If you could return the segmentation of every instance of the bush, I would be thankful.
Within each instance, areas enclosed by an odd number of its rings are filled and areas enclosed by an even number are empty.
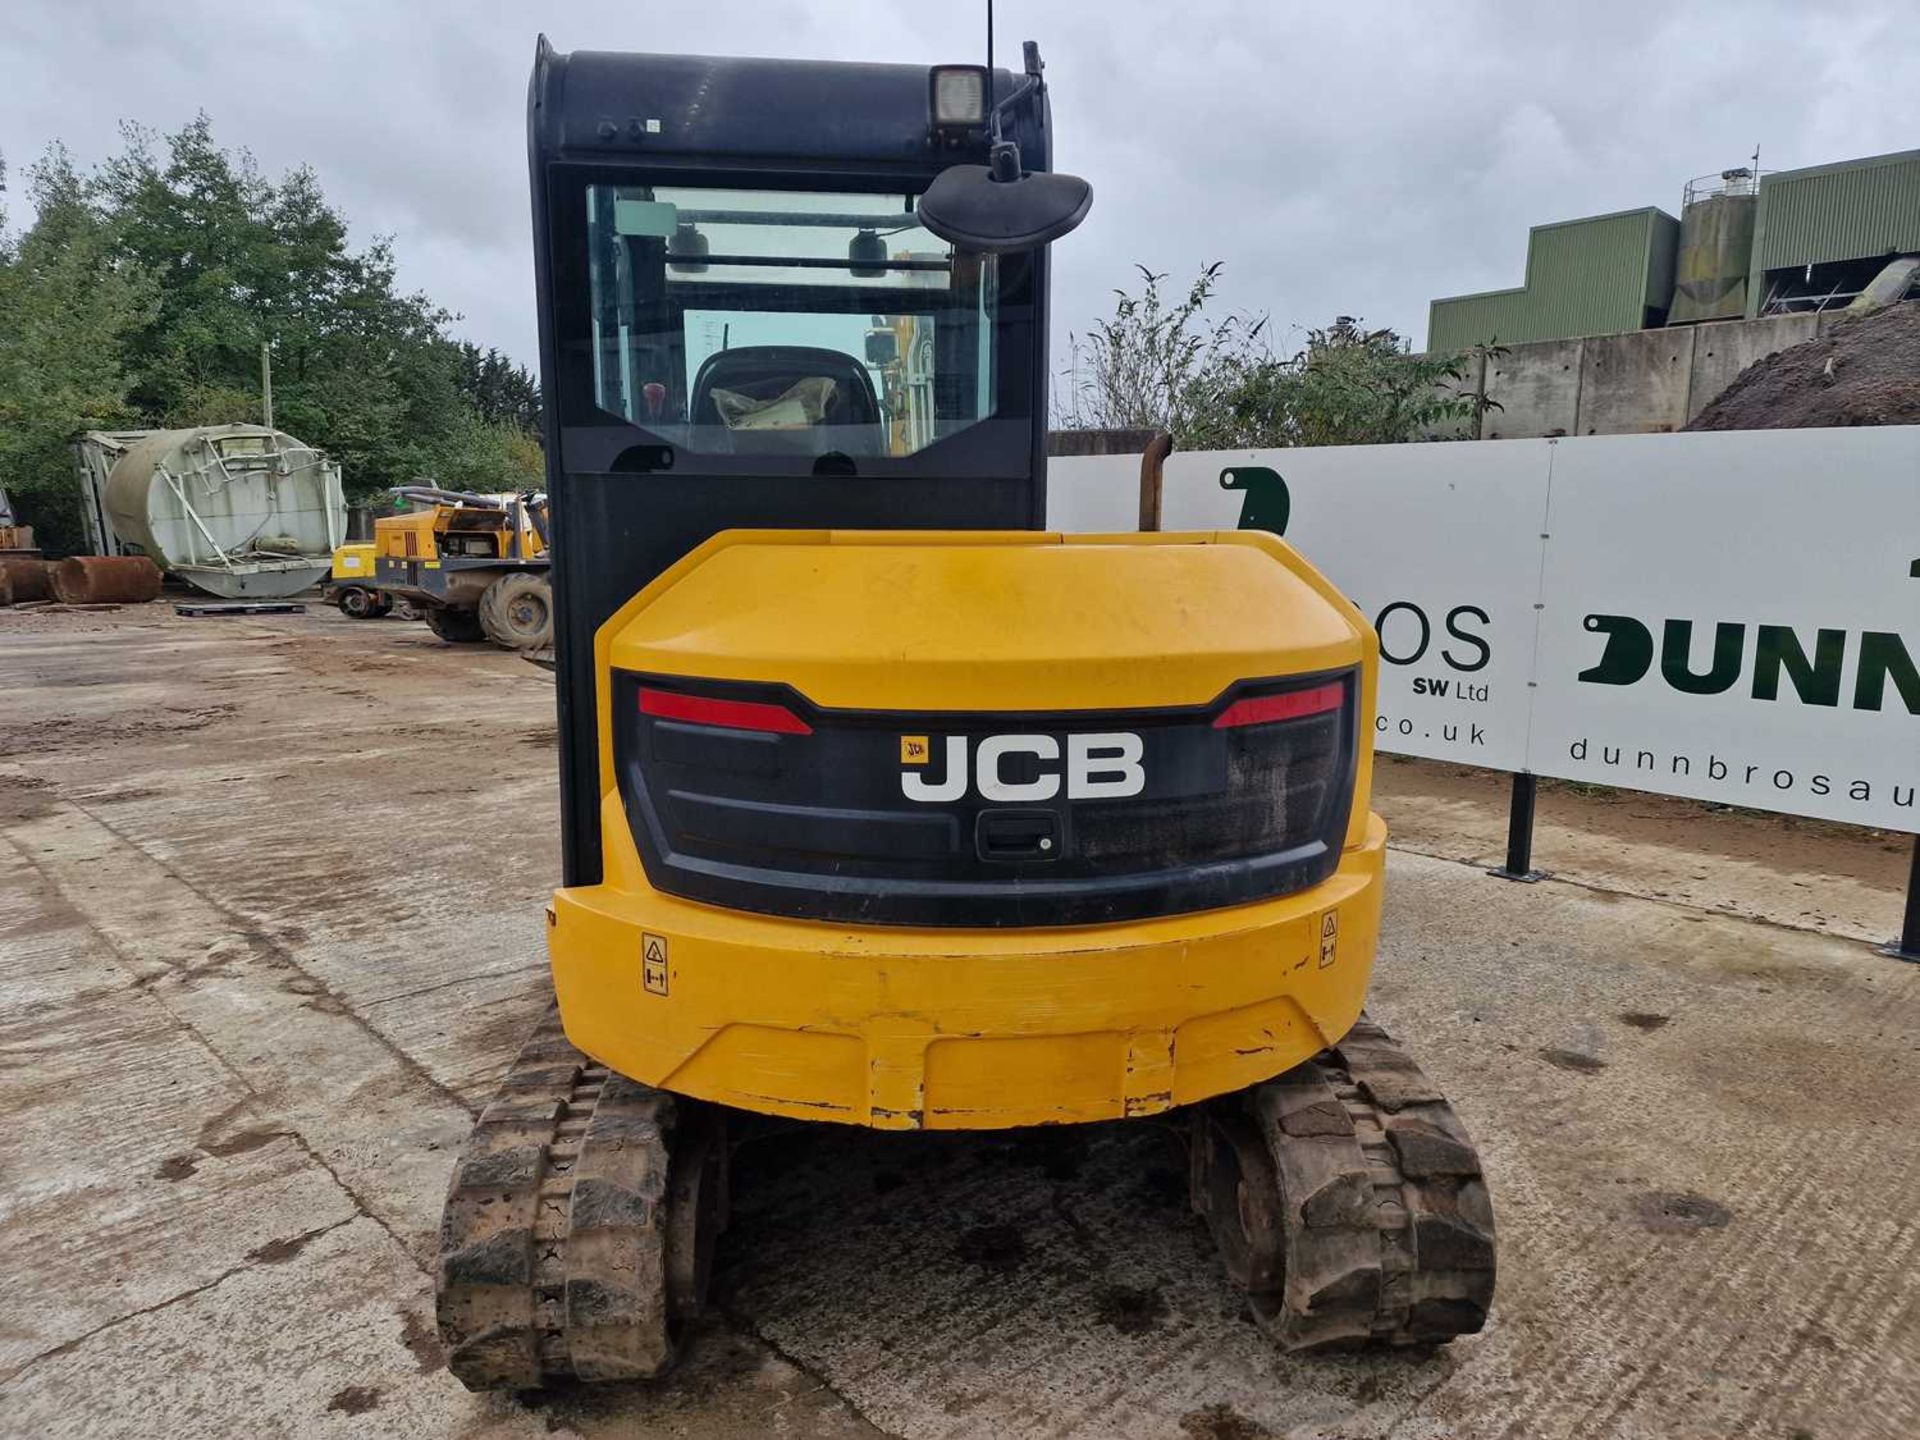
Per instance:
[[[1283,359],[1271,351],[1269,317],[1232,314],[1215,319],[1207,314],[1222,267],[1217,261],[1202,270],[1181,300],[1169,300],[1161,290],[1167,275],[1138,267],[1144,283],[1139,295],[1117,290],[1115,313],[1074,346],[1059,423],[1069,427],[1169,430],[1183,449],[1227,449],[1404,442],[1472,421],[1483,402],[1457,389],[1468,373],[1469,355],[1413,355],[1407,342],[1390,329],[1368,329],[1355,317],[1339,316],[1326,328],[1310,330],[1303,348]]]

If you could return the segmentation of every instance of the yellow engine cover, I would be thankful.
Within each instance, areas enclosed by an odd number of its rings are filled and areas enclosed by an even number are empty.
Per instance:
[[[372,585],[375,579],[376,563],[376,548],[372,542],[354,542],[336,547],[333,552],[330,576],[331,581],[345,584],[360,583]]]
[[[1073,536],[1033,533],[730,532],[718,536],[657,577],[597,633],[603,881],[558,891],[549,913],[549,952],[568,1037],[587,1053],[642,1082],[745,1109],[888,1128],[987,1128],[1151,1114],[1255,1083],[1290,1068],[1346,1033],[1363,1006],[1379,922],[1385,828],[1368,810],[1377,643],[1364,617],[1283,541],[1263,533]],[[1119,923],[1027,929],[861,926],[743,913],[666,894],[649,884],[614,777],[612,671],[788,684],[818,706],[897,711],[1109,711],[1209,704],[1239,680],[1349,669],[1361,675],[1354,803],[1336,873],[1308,890],[1255,903]]]

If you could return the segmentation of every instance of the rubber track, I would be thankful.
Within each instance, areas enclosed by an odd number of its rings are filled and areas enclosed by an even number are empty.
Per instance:
[[[668,1367],[675,1351],[664,1298],[668,1148],[676,1114],[673,1097],[610,1074],[568,1044],[555,1009],[527,1042],[477,1123],[451,1182],[442,1224],[437,1293],[438,1320],[453,1374],[473,1390],[534,1388],[569,1377],[590,1380],[646,1378]]]
[[[1391,1036],[1363,1016],[1338,1047],[1245,1094],[1247,1109],[1265,1138],[1279,1188],[1284,1252],[1283,1280],[1278,1287],[1249,1294],[1261,1326],[1287,1349],[1438,1343],[1482,1329],[1492,1300],[1495,1278],[1494,1221],[1478,1155],[1452,1108]]]

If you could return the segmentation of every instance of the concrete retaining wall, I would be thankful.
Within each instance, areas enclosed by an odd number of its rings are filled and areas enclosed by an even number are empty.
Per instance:
[[[1769,355],[1814,337],[1833,322],[1828,316],[1805,314],[1698,327],[1693,372],[1692,398],[1686,417],[1692,419],[1748,366]]]
[[[1822,315],[1796,315],[1675,327],[1577,339],[1516,344],[1486,362],[1486,394],[1502,408],[1486,413],[1482,434],[1486,439],[1672,431],[1682,428],[1753,362],[1815,336],[1840,318],[1838,311]],[[1471,374],[1462,389],[1473,390]]]

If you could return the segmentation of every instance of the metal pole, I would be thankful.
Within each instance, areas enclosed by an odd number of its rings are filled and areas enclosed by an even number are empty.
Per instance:
[[[1531,865],[1531,852],[1537,782],[1537,777],[1530,773],[1516,773],[1513,778],[1510,806],[1507,853],[1504,867],[1488,870],[1489,875],[1525,883],[1534,883],[1546,877],[1545,872],[1534,870]]]
[[[1153,436],[1143,452],[1140,470],[1138,529],[1143,532],[1158,532],[1161,528],[1164,480],[1163,473],[1164,461],[1174,448],[1171,434],[1161,432]]]
[[[1920,963],[1920,835],[1915,835],[1909,873],[1901,932],[1894,941],[1880,948],[1881,953],[1897,959]]]
[[[261,361],[263,425],[270,430],[274,428],[274,417],[271,369],[270,344],[264,341],[261,346]]]

